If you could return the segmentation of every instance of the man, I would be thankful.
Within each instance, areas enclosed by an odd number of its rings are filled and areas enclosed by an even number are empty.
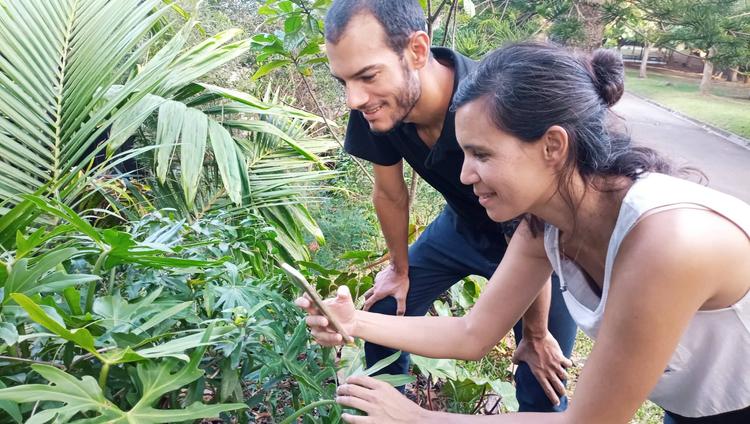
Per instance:
[[[507,246],[502,225],[490,220],[481,204],[483,198],[474,194],[471,187],[461,184],[459,178],[464,156],[456,141],[453,112],[449,110],[454,90],[476,63],[446,48],[430,48],[429,36],[424,32],[425,16],[417,0],[335,0],[325,20],[326,49],[333,76],[345,86],[347,104],[351,109],[344,148],[348,153],[372,162],[374,171],[373,201],[391,257],[390,264],[377,274],[373,288],[365,294],[365,308],[373,312],[414,316],[424,315],[437,297],[462,278],[474,274],[489,278],[497,267]],[[555,278],[553,289],[548,284],[514,329],[518,346],[515,358],[522,361],[516,373],[517,395],[522,411],[559,411],[566,408],[564,380],[577,329],[564,306],[558,283]],[[408,248],[409,196],[403,176],[403,160],[407,161],[420,176],[444,196],[448,205],[412,246]],[[391,349],[367,343],[365,347],[368,366],[392,353]],[[406,353],[382,373],[399,374],[408,372],[409,358]]]

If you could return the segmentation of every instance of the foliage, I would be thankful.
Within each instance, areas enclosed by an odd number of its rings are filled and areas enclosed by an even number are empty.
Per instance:
[[[253,76],[253,80],[259,78],[278,68],[290,65],[294,66],[302,75],[308,77],[312,75],[312,67],[317,64],[327,63],[327,59],[323,53],[321,47],[324,43],[323,23],[322,19],[332,0],[267,0],[258,12],[262,16],[267,17],[267,25],[281,24],[283,29],[268,33],[255,34],[252,39],[252,48],[258,52],[256,60],[262,64]]]
[[[633,3],[646,12],[649,19],[669,27],[670,31],[665,36],[666,40],[683,43],[689,48],[699,49],[709,56],[711,61],[724,66],[735,66],[748,63],[750,59],[750,18],[748,6],[743,0],[698,1],[670,0],[633,0]]]
[[[176,6],[155,0],[112,2],[97,0],[69,2],[11,1],[0,12],[0,18],[7,22],[8,31],[2,33],[5,59],[0,66],[0,148],[4,153],[0,163],[0,204],[16,205],[24,193],[42,192],[76,208],[96,192],[116,213],[136,217],[131,209],[153,201],[157,207],[176,207],[187,219],[213,208],[244,207],[261,214],[280,231],[279,241],[289,259],[306,259],[306,252],[297,246],[303,237],[299,229],[307,229],[323,241],[320,232],[301,203],[306,197],[306,185],[331,176],[319,155],[331,148],[330,140],[311,135],[321,118],[281,104],[269,91],[264,101],[252,95],[194,80],[248,52],[249,40],[233,40],[241,33],[233,28],[188,46],[195,23],[188,14],[183,25],[170,13]],[[142,154],[152,154],[156,180],[145,186],[110,177],[114,167]],[[43,19],[24,20],[27,16],[52,17],[50,26]],[[60,68],[58,72],[39,73],[31,70]],[[142,148],[132,148],[136,133]],[[300,225],[289,225],[295,219]]]

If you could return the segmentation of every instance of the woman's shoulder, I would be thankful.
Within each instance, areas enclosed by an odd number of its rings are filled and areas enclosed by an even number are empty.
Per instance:
[[[710,209],[695,206],[674,208],[651,214],[641,219],[623,241],[614,268],[632,277],[632,284],[646,283],[653,278],[658,279],[660,284],[672,284],[686,289],[693,286],[711,297],[723,289],[725,284],[741,284],[746,278],[748,267],[746,258],[750,256],[750,245],[747,233],[732,221]],[[744,272],[741,267],[747,268]]]

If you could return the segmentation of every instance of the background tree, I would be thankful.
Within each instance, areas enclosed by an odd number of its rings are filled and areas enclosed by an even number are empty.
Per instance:
[[[699,50],[705,62],[700,88],[701,93],[708,94],[715,65],[726,66],[738,65],[738,62],[746,61],[748,45],[750,38],[750,6],[746,0],[630,0],[646,13],[646,19],[670,28],[664,38],[670,41],[684,44],[686,48]]]

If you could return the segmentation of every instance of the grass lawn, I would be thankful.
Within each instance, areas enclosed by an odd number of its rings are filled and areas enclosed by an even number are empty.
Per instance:
[[[649,71],[647,80],[638,78],[638,71],[634,69],[626,69],[626,90],[650,99],[658,103],[692,118],[732,132],[746,138],[750,138],[750,85],[722,83],[714,82],[710,96],[699,95],[699,79],[662,74],[653,71]]]

